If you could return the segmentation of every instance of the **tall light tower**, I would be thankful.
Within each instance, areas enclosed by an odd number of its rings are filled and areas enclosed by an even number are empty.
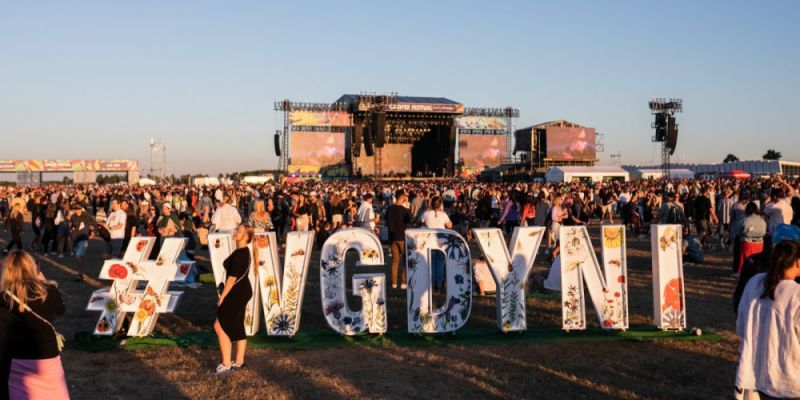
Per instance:
[[[160,177],[163,181],[166,177],[166,147],[163,141],[163,139],[151,137],[149,141],[150,157],[150,166],[149,175]]]

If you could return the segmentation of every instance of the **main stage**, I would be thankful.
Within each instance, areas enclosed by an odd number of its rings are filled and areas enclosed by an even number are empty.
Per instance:
[[[281,159],[280,168],[288,175],[304,177],[339,178],[368,176],[384,178],[448,177],[477,174],[484,169],[500,165],[508,161],[511,150],[510,146],[515,118],[519,117],[519,111],[513,107],[497,108],[470,108],[448,98],[366,94],[345,94],[333,103],[308,103],[285,100],[274,104],[276,111],[283,112],[284,129],[275,133],[275,150]]]

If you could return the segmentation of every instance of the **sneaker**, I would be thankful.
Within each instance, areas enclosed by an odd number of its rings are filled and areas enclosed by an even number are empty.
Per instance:
[[[240,364],[237,362],[233,362],[230,368],[235,371],[243,368],[246,366],[246,363],[242,363]]]
[[[212,374],[216,376],[223,376],[233,371],[231,366],[226,366],[223,364],[219,364],[216,368],[214,372]]]
[[[61,252],[58,256],[58,258],[62,259],[64,258],[64,254],[62,253]]]
[[[50,256],[54,257],[58,254],[56,252],[52,252],[51,251]]]

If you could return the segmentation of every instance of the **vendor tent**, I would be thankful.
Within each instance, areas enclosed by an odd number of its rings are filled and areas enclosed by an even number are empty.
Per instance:
[[[545,173],[545,177],[548,182],[562,182],[583,181],[600,182],[614,180],[628,181],[630,176],[628,172],[619,167],[605,166],[561,166],[557,167],[552,167]]]

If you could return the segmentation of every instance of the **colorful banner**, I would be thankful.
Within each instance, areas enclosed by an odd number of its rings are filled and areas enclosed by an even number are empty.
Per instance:
[[[459,161],[463,163],[463,170],[469,173],[474,174],[480,173],[483,169],[498,166],[505,162],[508,157],[507,140],[507,136],[502,135],[459,134]]]
[[[86,171],[109,172],[128,172],[132,170],[139,170],[139,165],[138,160],[0,160],[0,172],[69,172]]]
[[[289,120],[292,126],[324,126],[347,127],[352,126],[350,114],[346,112],[326,111],[291,111],[289,114]]]
[[[493,130],[508,130],[508,118],[483,116],[462,116],[457,118],[456,119],[456,124],[458,129]]]

